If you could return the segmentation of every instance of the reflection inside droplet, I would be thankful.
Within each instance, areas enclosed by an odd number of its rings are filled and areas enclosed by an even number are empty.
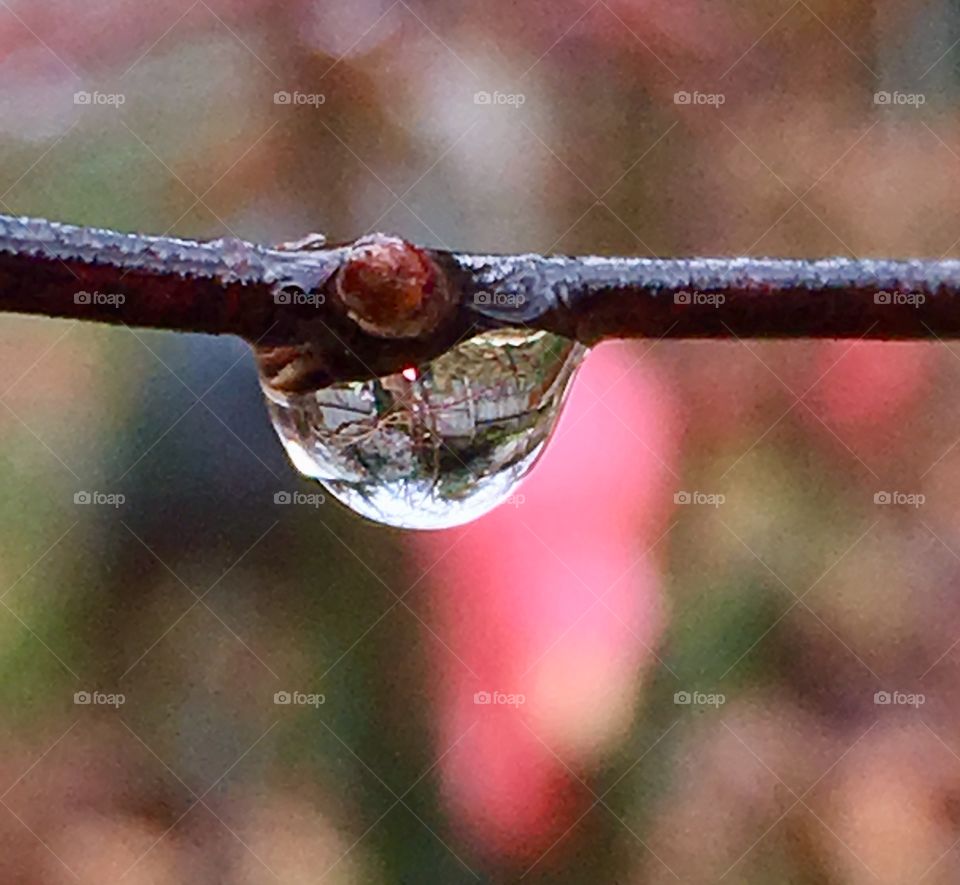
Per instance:
[[[375,521],[403,528],[436,529],[462,524],[483,515],[507,498],[538,457],[557,419],[567,387],[586,348],[545,332],[499,331],[469,339],[426,366],[405,368],[400,373],[375,380],[344,383],[313,390],[291,392],[281,389],[277,360],[261,359],[261,380],[274,426],[294,466],[305,475],[318,479],[335,497],[360,514]]]

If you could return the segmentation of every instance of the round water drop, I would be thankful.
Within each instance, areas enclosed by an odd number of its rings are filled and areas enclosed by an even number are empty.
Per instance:
[[[569,384],[586,348],[546,332],[510,331],[483,334],[464,342],[425,366],[405,368],[401,373],[369,381],[342,383],[314,390],[290,392],[274,387],[267,373],[260,373],[272,422],[295,468],[321,482],[333,495],[356,512],[377,522],[408,529],[442,529],[472,521],[504,501],[534,464],[555,425]]]

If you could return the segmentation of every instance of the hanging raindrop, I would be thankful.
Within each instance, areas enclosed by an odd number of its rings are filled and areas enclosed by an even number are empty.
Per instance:
[[[275,354],[260,353],[261,380],[272,422],[293,464],[302,473],[320,481],[337,499],[363,516],[380,523],[411,529],[441,529],[469,522],[502,503],[534,464],[556,423],[567,388],[586,350],[583,346],[548,333],[513,330],[483,334],[462,343],[425,366],[406,367],[399,373],[374,380],[343,383],[306,391],[289,392],[279,387]]]

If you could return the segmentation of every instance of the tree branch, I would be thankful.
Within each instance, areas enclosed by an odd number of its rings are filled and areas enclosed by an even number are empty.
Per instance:
[[[472,294],[484,302],[473,311],[499,323],[521,323],[562,334],[589,344],[605,339],[646,337],[727,339],[738,338],[867,338],[887,341],[960,337],[960,261],[818,259],[814,260],[731,258],[650,259],[626,258],[455,255],[454,261],[465,270]]]
[[[172,330],[237,335],[256,345],[263,364],[275,375],[295,363],[285,382],[294,387],[388,374],[408,365],[428,362],[470,334],[508,326],[547,330],[590,344],[609,338],[860,338],[904,340],[960,337],[960,261],[728,259],[663,259],[472,255],[422,249],[398,239],[377,234],[345,245],[323,246],[316,238],[272,248],[231,239],[202,242],[112,232],[0,215],[0,310]]]

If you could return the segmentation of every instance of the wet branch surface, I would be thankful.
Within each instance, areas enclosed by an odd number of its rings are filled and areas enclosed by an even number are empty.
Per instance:
[[[295,359],[298,367],[289,385],[319,384],[386,374],[433,359],[467,336],[498,328],[519,327],[551,331],[590,344],[610,338],[850,338],[910,340],[960,337],[960,261],[907,260],[673,259],[469,255],[420,248],[393,237],[374,235],[347,244],[326,246],[314,241],[268,247],[229,238],[203,242],[128,234],[0,215],[0,310],[168,330],[237,335],[256,345],[263,362],[278,372]]]

